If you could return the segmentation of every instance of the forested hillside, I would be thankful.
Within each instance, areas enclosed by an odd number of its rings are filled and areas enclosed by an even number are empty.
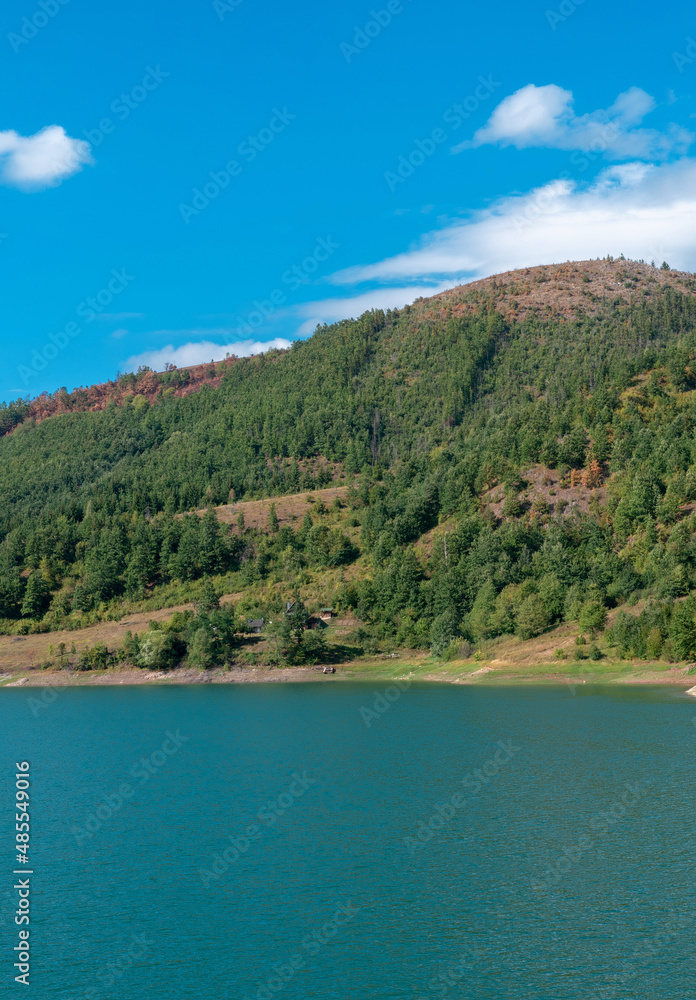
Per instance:
[[[23,631],[79,625],[159,593],[183,595],[198,579],[218,577],[222,589],[249,592],[248,608],[267,613],[295,588],[310,592],[313,574],[330,570],[333,590],[322,597],[363,620],[373,642],[429,647],[441,655],[461,641],[477,644],[509,632],[532,637],[558,621],[578,619],[587,635],[601,633],[608,609],[653,598],[641,619],[621,615],[607,638],[627,655],[696,657],[696,627],[691,603],[677,600],[696,590],[696,283],[692,276],[626,261],[596,261],[519,271],[418,302],[400,311],[374,312],[318,330],[309,341],[219,368],[214,384],[182,397],[167,392],[176,373],[166,373],[158,389],[151,372],[126,376],[129,388],[100,411],[66,411],[37,423],[15,405],[0,444],[0,630]],[[212,506],[326,486],[338,480],[350,489],[330,510],[315,504],[296,525],[221,525]],[[204,517],[189,513],[210,506]]]

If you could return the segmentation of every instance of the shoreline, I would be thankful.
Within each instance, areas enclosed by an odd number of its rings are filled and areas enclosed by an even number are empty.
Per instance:
[[[300,667],[270,668],[249,667],[206,671],[183,667],[170,671],[149,671],[137,668],[114,668],[102,671],[63,671],[32,669],[10,671],[0,674],[0,688],[36,688],[141,686],[146,685],[169,686],[217,684],[282,683],[344,683],[357,681],[388,684],[397,680],[402,681],[473,686],[530,686],[537,685],[579,687],[586,685],[611,687],[630,686],[659,686],[683,688],[685,693],[696,697],[692,668],[667,667],[663,664],[609,664],[591,670],[584,660],[562,671],[550,664],[525,666],[509,664],[495,666],[471,664],[457,666],[403,662],[399,663],[338,666],[334,674],[324,674],[322,667]]]

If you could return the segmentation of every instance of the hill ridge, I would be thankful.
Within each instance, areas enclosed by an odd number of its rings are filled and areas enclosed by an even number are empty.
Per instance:
[[[454,316],[470,315],[483,305],[494,308],[509,322],[520,322],[530,315],[556,316],[568,320],[600,314],[609,295],[626,303],[638,300],[651,290],[662,290],[668,287],[686,294],[696,295],[696,279],[692,273],[659,268],[640,262],[619,258],[550,264],[516,269],[467,283],[429,297],[421,297],[405,308],[427,316],[436,314],[439,308]],[[12,432],[15,427],[28,420],[40,422],[48,417],[71,412],[94,412],[105,409],[111,402],[119,405],[140,396],[150,403],[161,397],[180,397],[197,392],[206,387],[218,388],[226,372],[240,360],[234,356],[218,361],[157,372],[147,368],[86,387],[80,386],[69,392],[64,388],[52,393],[44,392],[9,411],[0,414],[0,435]],[[273,355],[287,352],[274,350]]]

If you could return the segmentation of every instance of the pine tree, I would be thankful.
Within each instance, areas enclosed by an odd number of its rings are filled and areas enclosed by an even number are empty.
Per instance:
[[[220,600],[215,588],[210,578],[206,578],[203,584],[201,596],[197,604],[197,612],[206,614],[213,611],[220,609]]]
[[[290,611],[286,612],[286,616],[290,621],[290,633],[293,641],[299,648],[302,644],[309,619],[309,613],[298,592],[296,592],[293,598],[293,602]]]
[[[529,639],[543,632],[549,626],[549,617],[543,601],[537,594],[530,594],[521,604],[517,610],[515,617],[516,633],[521,639]]]
[[[35,572],[30,575],[25,592],[21,610],[22,616],[27,618],[38,619],[42,618],[48,607],[50,596],[50,592],[46,583],[38,573]]]
[[[489,638],[491,634],[491,620],[495,608],[496,590],[492,582],[488,580],[481,587],[478,592],[468,619],[468,626],[474,640],[478,642]]]
[[[214,509],[209,505],[201,522],[199,531],[201,568],[204,573],[217,573],[224,567],[224,543],[220,533],[220,525]]]

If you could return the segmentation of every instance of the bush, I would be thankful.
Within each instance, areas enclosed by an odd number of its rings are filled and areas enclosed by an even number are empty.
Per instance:
[[[174,633],[157,629],[148,631],[140,640],[140,646],[136,662],[139,667],[155,670],[167,670],[173,668],[179,663],[185,651],[185,646]]]
[[[78,671],[104,670],[113,665],[116,661],[116,654],[109,651],[107,647],[102,643],[97,643],[93,647],[83,650],[79,655],[76,667]]]

